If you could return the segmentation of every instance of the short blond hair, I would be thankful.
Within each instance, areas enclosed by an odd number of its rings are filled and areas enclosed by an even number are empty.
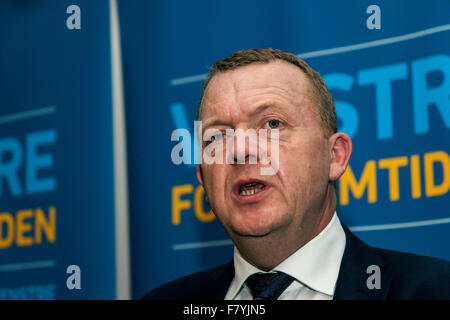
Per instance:
[[[218,61],[211,66],[208,74],[203,84],[203,88],[198,107],[197,119],[200,119],[202,110],[202,101],[206,90],[212,78],[217,74],[232,70],[255,63],[268,63],[275,60],[281,60],[292,64],[298,67],[305,73],[311,84],[315,99],[314,104],[318,106],[318,114],[320,119],[321,127],[325,136],[327,137],[337,132],[337,119],[335,107],[332,95],[323,79],[321,77],[319,73],[314,70],[304,61],[293,54],[279,50],[268,48],[262,48],[260,49],[248,49],[238,51]]]

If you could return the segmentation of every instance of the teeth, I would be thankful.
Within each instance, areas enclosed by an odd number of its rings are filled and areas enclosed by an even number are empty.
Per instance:
[[[259,188],[253,188],[255,189],[244,190],[240,190],[239,194],[242,195],[246,196],[255,194],[263,190]]]
[[[257,183],[247,183],[249,184],[245,184],[244,187],[249,187],[257,185]]]

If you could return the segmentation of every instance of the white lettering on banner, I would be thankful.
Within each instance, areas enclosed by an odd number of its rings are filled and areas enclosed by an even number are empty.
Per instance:
[[[379,6],[375,5],[371,5],[367,7],[366,13],[369,14],[373,14],[367,18],[366,25],[369,30],[377,29],[381,29],[381,10]]]
[[[81,10],[79,6],[77,5],[70,5],[69,7],[68,5],[66,12],[68,14],[72,14],[67,18],[66,22],[66,25],[69,30],[80,30],[81,28]]]
[[[71,265],[67,267],[66,273],[71,275],[67,278],[66,285],[69,290],[77,289],[81,289],[81,270],[79,266],[77,265]]]

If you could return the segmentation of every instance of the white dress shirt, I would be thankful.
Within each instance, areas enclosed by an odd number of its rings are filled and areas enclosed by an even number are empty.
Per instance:
[[[303,246],[273,269],[269,272],[279,271],[283,272],[291,276],[295,279],[291,285],[280,295],[279,300],[332,300],[335,292],[335,287],[346,242],[345,234],[338,217],[335,211],[332,219],[329,223],[318,235]],[[234,262],[235,274],[224,300],[252,300],[253,298],[250,290],[244,281],[253,273],[264,272],[245,261],[235,246],[234,251]]]

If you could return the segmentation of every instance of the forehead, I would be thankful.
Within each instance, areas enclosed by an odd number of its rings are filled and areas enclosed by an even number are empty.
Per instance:
[[[277,60],[266,63],[254,63],[250,65],[233,70],[217,74],[211,80],[206,90],[202,103],[202,118],[205,119],[213,116],[228,117],[242,113],[250,112],[253,107],[267,103],[287,107],[291,106],[294,107],[304,103],[305,98],[310,97],[312,93],[310,82],[302,70],[298,67],[282,60]]]

